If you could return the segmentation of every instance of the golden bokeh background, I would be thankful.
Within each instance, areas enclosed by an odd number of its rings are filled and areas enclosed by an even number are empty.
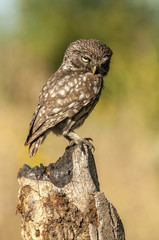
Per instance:
[[[64,52],[69,43],[79,38],[96,38],[106,43],[114,52],[109,73],[105,80],[105,87],[99,103],[85,123],[77,132],[82,137],[89,137],[93,138],[96,149],[94,154],[96,162],[101,189],[117,209],[124,225],[127,240],[159,240],[159,234],[159,96],[159,2],[154,0],[142,0],[136,1],[125,0],[117,1],[91,0],[83,1],[63,0],[59,1],[51,0],[42,1],[34,0],[8,0],[0,2],[0,99],[1,103],[0,114],[1,131],[0,144],[0,194],[0,240],[20,240],[20,216],[15,214],[17,201],[18,185],[16,177],[18,170],[25,163],[31,166],[42,164],[47,165],[51,162],[55,162],[63,153],[67,143],[66,139],[50,134],[40,148],[36,158],[30,159],[28,155],[28,149],[23,145],[27,134],[30,120],[37,103],[39,93],[46,80],[56,71],[62,60]]]

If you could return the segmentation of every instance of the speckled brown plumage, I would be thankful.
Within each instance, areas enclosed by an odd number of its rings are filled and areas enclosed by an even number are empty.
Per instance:
[[[65,53],[62,64],[59,68],[43,87],[39,97],[39,101],[32,118],[30,125],[29,132],[25,145],[29,145],[29,150],[30,156],[34,156],[38,150],[39,146],[44,140],[48,132],[51,131],[58,135],[62,135],[70,141],[70,144],[83,142],[91,148],[93,145],[88,140],[80,138],[73,130],[81,126],[87,117],[93,109],[98,101],[103,87],[103,77],[108,73],[110,61],[112,54],[111,49],[101,42],[93,39],[85,40],[87,39],[81,39],[70,44]]]

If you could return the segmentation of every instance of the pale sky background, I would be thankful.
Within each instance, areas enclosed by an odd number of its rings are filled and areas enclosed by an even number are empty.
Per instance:
[[[14,27],[16,24],[18,17],[18,1],[12,0],[0,0],[0,27],[5,27],[3,26],[10,28]]]
[[[6,19],[7,21],[8,16],[16,18],[16,14],[18,13],[18,1],[14,0],[0,0],[0,18]],[[156,7],[159,8],[159,0],[133,0],[134,3],[139,4],[144,3],[144,2],[150,5],[151,7],[156,9]],[[131,0],[126,0],[129,1]],[[11,21],[10,22],[11,24]]]

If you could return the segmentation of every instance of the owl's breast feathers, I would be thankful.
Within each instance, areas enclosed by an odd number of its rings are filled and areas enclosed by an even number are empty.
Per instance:
[[[98,101],[103,85],[103,80],[100,74],[94,75],[90,73],[84,73],[77,71],[70,71],[66,70],[62,72],[57,72],[47,81],[42,90],[39,97],[39,102],[37,107],[33,115],[30,125],[29,134],[26,141],[25,145],[28,145],[47,130],[53,127],[65,119],[74,117],[77,113],[93,99],[95,102]]]

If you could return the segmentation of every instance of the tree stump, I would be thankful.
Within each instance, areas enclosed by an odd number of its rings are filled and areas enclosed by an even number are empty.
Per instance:
[[[69,240],[75,239],[80,240],[125,240],[124,228],[117,211],[107,198],[100,192],[98,178],[94,158],[91,152],[87,146],[83,144],[82,146],[78,145],[66,149],[64,155],[58,159],[56,163],[52,163],[47,166],[40,165],[40,167],[31,168],[27,165],[24,165],[22,169],[18,172],[18,179],[20,187],[19,192],[17,210],[22,215],[22,238],[26,240],[64,240],[62,239]]]

